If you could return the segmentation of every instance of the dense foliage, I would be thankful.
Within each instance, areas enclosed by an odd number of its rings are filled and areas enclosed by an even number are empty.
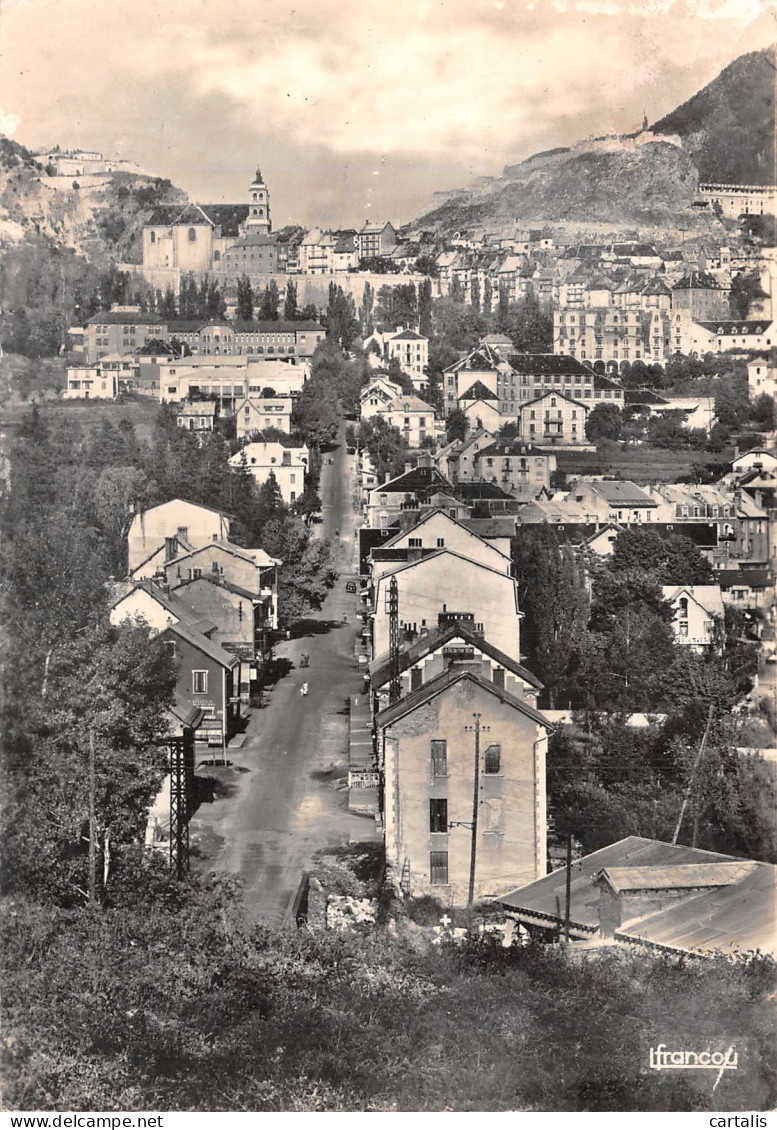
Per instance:
[[[15,899],[7,908],[5,1008],[6,1106],[23,1109],[327,1111],[458,1110],[753,1110],[773,1107],[775,1055],[770,994],[775,988],[774,963],[764,959],[700,962],[611,948],[574,956],[554,947],[503,948],[487,938],[434,950],[400,921],[397,934],[273,933],[243,926],[235,899],[225,881],[174,888],[147,875],[146,891],[100,914],[46,909]],[[733,1042],[740,1051],[740,1070],[726,1073],[714,1095],[708,1074],[648,1071],[650,1046],[727,1047]]]

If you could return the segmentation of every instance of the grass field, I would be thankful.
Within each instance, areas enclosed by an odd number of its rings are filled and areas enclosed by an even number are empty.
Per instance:
[[[141,442],[150,438],[152,427],[160,407],[157,399],[138,397],[126,397],[121,401],[84,401],[44,400],[37,403],[42,420],[47,421],[66,419],[72,422],[80,429],[89,428],[107,419],[114,425],[124,418],[132,423]],[[0,429],[13,433],[31,410],[30,402],[16,402],[0,406]]]
[[[558,469],[566,473],[567,477],[594,475],[608,475],[642,484],[657,482],[676,482],[680,478],[692,474],[695,467],[718,464],[721,475],[733,456],[733,451],[722,455],[714,455],[708,452],[690,451],[678,451],[661,448],[642,446],[638,448],[623,450],[609,449],[595,453],[563,451],[557,453]]]

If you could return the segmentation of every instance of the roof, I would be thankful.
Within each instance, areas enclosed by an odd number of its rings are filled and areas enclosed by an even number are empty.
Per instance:
[[[246,321],[236,320],[232,327],[236,333],[292,333],[315,330],[324,332],[324,328],[319,324],[313,321],[285,321],[280,319],[275,321]]]
[[[420,411],[433,414],[434,410],[429,404],[413,394],[406,394],[395,397],[386,404],[386,411],[398,410],[399,411]]]
[[[546,457],[546,452],[536,447],[521,441],[506,441],[493,444],[478,451],[475,456],[476,461],[486,456],[521,457],[527,456],[540,457]]]
[[[491,517],[489,518],[474,518],[460,519],[460,524],[474,533],[482,539],[501,538],[512,538],[515,534],[515,517],[508,518],[504,517]]]
[[[450,485],[435,467],[415,467],[393,479],[374,488],[378,493],[413,493],[431,488],[446,488],[450,489]]]
[[[598,481],[582,480],[573,487],[566,496],[566,500],[579,501],[576,497],[576,493],[581,487],[586,486],[613,505],[658,507],[658,503],[633,482],[626,480],[604,480]]]
[[[772,582],[771,572],[767,566],[763,568],[731,569],[727,570],[723,569],[715,571],[714,575],[721,589],[726,590],[733,587],[766,588],[770,586]]]
[[[492,683],[483,679],[469,671],[455,668],[445,672],[379,713],[376,718],[377,727],[388,726],[463,680],[470,681],[492,695],[501,702],[518,710],[546,729],[551,730],[551,725],[546,717],[527,703]]]
[[[148,578],[134,583],[132,589],[124,593],[115,600],[111,607],[115,608],[139,591],[143,591],[153,599],[168,612],[180,619],[190,622],[194,619],[191,608],[172,593],[164,590]]]
[[[177,414],[180,416],[214,416],[216,411],[216,403],[213,401],[195,401],[193,402],[186,402],[178,409]]]
[[[478,380],[465,391],[459,395],[458,400],[471,400],[475,401],[492,400],[497,401],[499,398],[496,393],[492,392],[482,381]]]
[[[486,500],[513,500],[513,495],[503,490],[497,484],[477,481],[469,482],[459,481],[456,485],[456,491],[463,501]]]
[[[216,548],[235,557],[248,561],[259,567],[267,567],[279,563],[262,549],[248,549],[237,546],[230,542],[222,540],[212,541],[201,547],[193,548],[188,552],[165,562],[167,567],[211,549]]]
[[[134,516],[142,518],[155,511],[176,503],[181,503],[214,513],[224,517],[232,518],[235,516],[228,512],[211,507],[204,504],[193,502],[189,500],[177,497],[147,508]]]
[[[712,275],[705,272],[697,271],[693,271],[673,285],[672,290],[697,289],[704,289],[721,290],[720,284]]]
[[[390,336],[390,340],[394,341],[399,340],[412,340],[427,341],[428,339],[422,335],[414,331],[408,329]]]
[[[735,857],[636,836],[630,836],[579,859],[572,866],[570,921],[588,935],[597,932],[599,923],[599,897],[593,881],[602,870],[607,868],[654,867],[688,864],[718,864],[722,862],[735,862]],[[565,900],[566,868],[561,868],[525,886],[509,891],[497,900],[502,905],[517,910],[525,910],[539,918],[548,918],[548,926],[562,923]]]
[[[697,324],[714,334],[729,335],[744,335],[764,333],[772,324],[771,317],[759,320],[732,320],[710,321],[697,321]]]
[[[589,412],[592,406],[575,399],[566,393],[555,389],[548,389],[539,395],[529,400],[521,402],[520,407],[521,411],[530,406],[535,405],[549,397],[558,397],[579,408]]]
[[[599,876],[607,881],[615,892],[658,890],[673,890],[689,888],[725,886],[744,877],[758,864],[748,861],[713,863],[688,863],[676,865],[636,867],[611,867],[602,869]]]
[[[259,246],[277,246],[276,236],[259,233],[252,233],[241,237],[228,247],[224,253],[228,254],[234,250],[242,247]]]
[[[198,649],[225,668],[232,668],[238,665],[240,661],[238,657],[228,652],[218,644],[193,629],[179,622],[165,629],[165,634],[172,632],[188,642],[192,646]]]
[[[707,612],[713,615],[722,617],[725,613],[719,584],[711,585],[662,586],[663,597],[671,604],[683,594],[687,594]]]
[[[184,580],[176,586],[175,593],[179,593],[187,587],[204,581],[235,595],[256,602],[261,600],[260,594],[253,592],[237,585],[220,575],[218,577],[205,573],[198,577],[194,577]],[[185,592],[181,598],[186,597]]]
[[[635,921],[626,922],[614,933],[617,940],[634,941],[666,949],[689,951],[749,952],[757,949],[767,953],[775,954],[775,879],[777,868],[768,863],[754,862],[740,879],[693,896],[675,901],[669,906]]]
[[[517,662],[495,647],[484,638],[466,626],[466,622],[454,622],[438,627],[419,637],[411,644],[400,652],[400,672],[407,670],[416,664],[421,659],[445,646],[451,639],[459,638],[472,645],[538,690],[543,689],[543,684],[530,672]],[[388,655],[383,655],[374,660],[369,667],[371,683],[376,688],[385,684],[390,679],[390,661]]]
[[[205,224],[220,226],[222,236],[237,236],[240,224],[248,218],[249,206],[244,204],[189,205],[182,211],[180,204],[158,206],[152,214],[147,226],[171,226],[175,223],[192,222],[194,226]],[[196,209],[191,214],[193,220],[180,219],[189,208]]]
[[[530,375],[561,374],[584,374],[590,378],[594,375],[592,370],[576,359],[567,355],[547,354],[523,354],[515,353],[510,356],[509,362],[515,373]]]
[[[472,536],[482,539],[475,529],[470,529],[468,523],[448,514],[446,510],[441,507],[436,507],[423,515],[417,522],[405,529],[398,531],[389,541],[385,543],[383,548],[393,548],[395,542],[399,539],[413,534],[429,521],[436,518],[441,517],[443,521],[463,529]],[[502,552],[491,546],[490,548],[496,552]]]
[[[115,311],[100,311],[87,320],[86,325],[101,324],[116,325],[120,324],[135,325],[153,325],[162,326],[166,324],[163,319],[152,313],[127,312]]]

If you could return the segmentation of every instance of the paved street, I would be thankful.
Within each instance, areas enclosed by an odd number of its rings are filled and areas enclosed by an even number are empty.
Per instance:
[[[293,668],[265,697],[265,707],[253,710],[243,747],[227,750],[232,769],[201,769],[201,773],[221,780],[227,794],[199,808],[190,825],[194,867],[240,874],[244,884],[246,906],[250,918],[266,924],[280,924],[297,889],[301,874],[317,849],[374,836],[374,821],[347,812],[347,794],[332,787],[335,779],[345,776],[347,752],[347,697],[362,690],[362,679],[354,655],[358,598],[345,592],[345,576],[352,573],[354,554],[353,478],[343,442],[333,454],[334,464],[322,467],[321,488],[324,520],[316,529],[326,537],[340,533],[341,577],[320,611],[310,622],[310,635],[279,644],[275,656],[291,660]],[[310,668],[298,666],[302,651],[310,654]],[[307,698],[298,691],[305,680],[310,685]]]

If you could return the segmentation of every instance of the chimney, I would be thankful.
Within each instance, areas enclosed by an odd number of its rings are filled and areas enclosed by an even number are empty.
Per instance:
[[[178,542],[176,536],[165,537],[165,560],[170,561],[176,558],[178,554]]]
[[[390,481],[391,480],[391,476],[390,472],[387,471],[384,476],[384,483],[386,483]]]
[[[405,473],[410,472],[413,468],[413,466],[412,462],[405,462],[404,467],[404,469]]]
[[[213,542],[217,542],[218,540],[218,535],[217,533],[213,533],[212,536],[212,540]]]

